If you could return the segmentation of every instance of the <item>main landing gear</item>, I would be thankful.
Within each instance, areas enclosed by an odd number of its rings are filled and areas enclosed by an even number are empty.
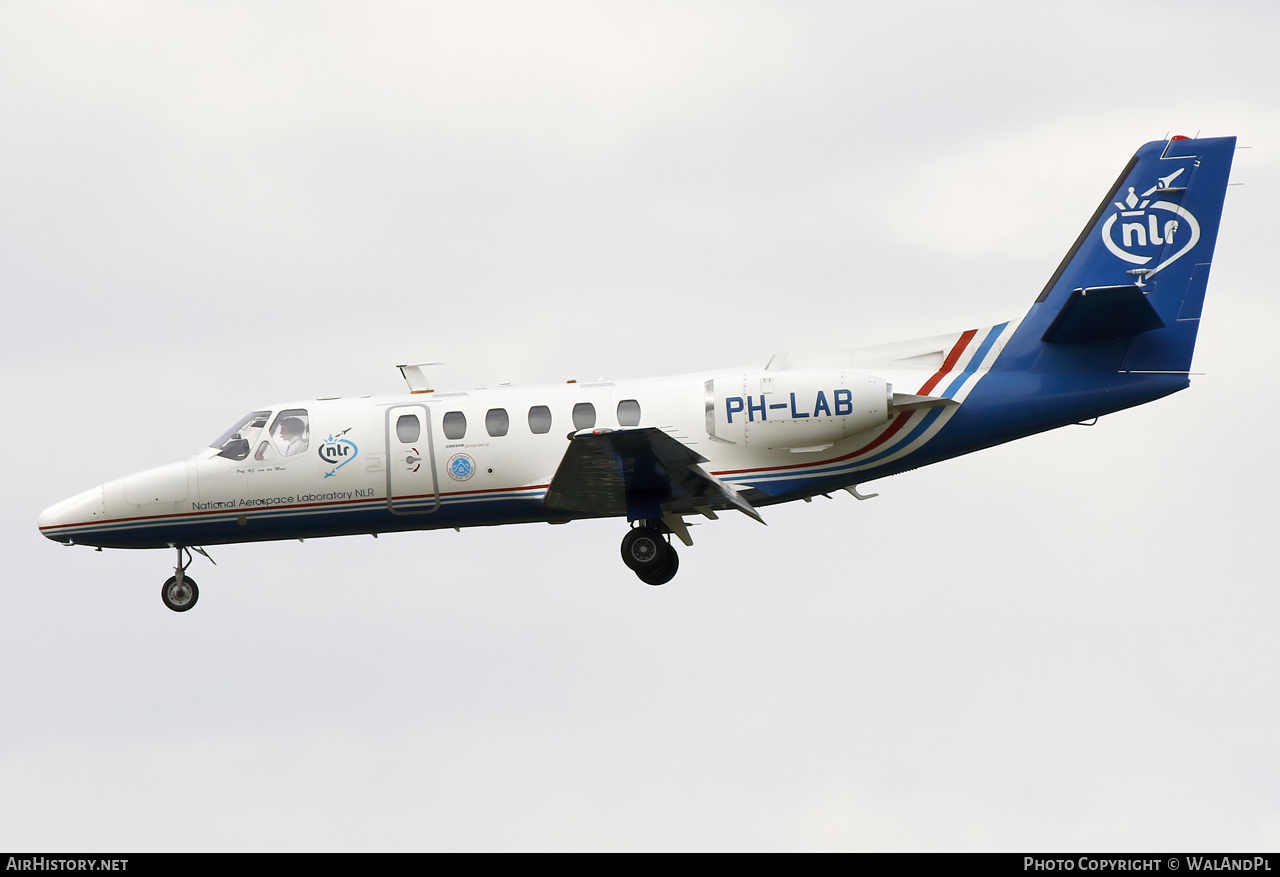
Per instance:
[[[675,576],[679,568],[679,557],[669,538],[669,530],[658,521],[641,521],[639,526],[632,528],[622,540],[621,551],[623,561],[644,583],[655,586],[665,584]]]
[[[186,575],[185,571],[192,561],[190,550],[183,546],[175,546],[177,550],[177,563],[174,576],[170,577],[162,586],[161,597],[166,607],[176,612],[184,612],[195,606],[199,596],[199,591],[195,580]],[[200,553],[205,554],[201,549],[197,548]]]

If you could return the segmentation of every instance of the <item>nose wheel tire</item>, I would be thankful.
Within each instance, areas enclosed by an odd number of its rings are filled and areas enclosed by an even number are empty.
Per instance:
[[[198,600],[199,592],[195,581],[185,574],[180,585],[175,575],[171,577],[162,585],[161,597],[166,607],[175,612],[184,612],[192,608]]]

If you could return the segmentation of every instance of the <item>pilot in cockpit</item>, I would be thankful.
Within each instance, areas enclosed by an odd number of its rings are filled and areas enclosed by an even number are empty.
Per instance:
[[[299,417],[284,417],[279,426],[280,437],[283,443],[282,456],[291,456],[305,451],[307,446],[305,423]]]

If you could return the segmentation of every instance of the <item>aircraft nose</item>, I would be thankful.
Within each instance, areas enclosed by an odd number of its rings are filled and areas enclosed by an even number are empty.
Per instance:
[[[64,543],[69,543],[81,541],[77,536],[82,528],[102,518],[104,513],[104,492],[102,486],[98,486],[57,503],[47,508],[39,515],[37,523],[42,534],[52,540]]]

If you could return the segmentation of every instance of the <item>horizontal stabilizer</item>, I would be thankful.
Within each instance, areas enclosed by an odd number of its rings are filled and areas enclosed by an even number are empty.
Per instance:
[[[1119,339],[1162,328],[1165,324],[1150,303],[1141,287],[1132,284],[1074,290],[1042,336],[1043,342],[1057,344],[1076,344]]]
[[[736,509],[763,523],[758,513],[743,497],[701,467],[706,458],[656,427],[610,431],[603,430],[573,435],[547,491],[545,503],[552,508],[602,515],[627,515],[629,520],[654,519],[670,514],[699,512],[703,509]]]

